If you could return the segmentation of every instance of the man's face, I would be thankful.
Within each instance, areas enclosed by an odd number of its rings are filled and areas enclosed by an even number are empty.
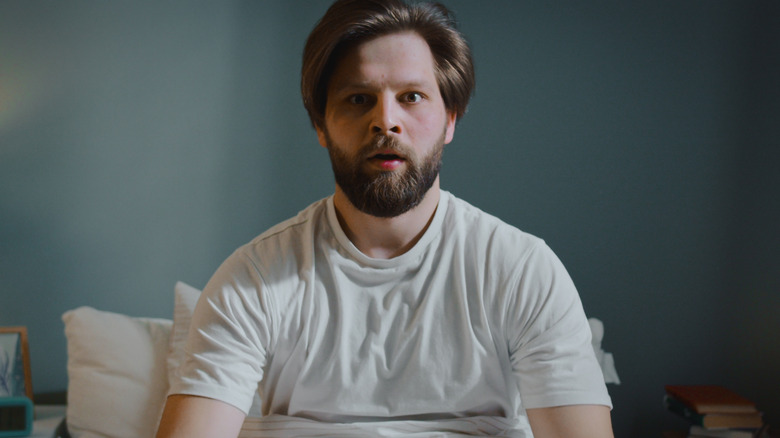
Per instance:
[[[443,147],[452,140],[456,116],[446,110],[436,79],[433,57],[425,40],[412,31],[387,35],[367,41],[347,51],[335,69],[328,86],[324,126],[318,126],[317,131],[320,144],[328,148],[337,184],[354,206],[364,212],[379,217],[395,217],[418,205],[431,186],[437,181]]]

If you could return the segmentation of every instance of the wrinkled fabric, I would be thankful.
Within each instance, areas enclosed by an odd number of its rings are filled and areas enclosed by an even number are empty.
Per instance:
[[[428,229],[410,251],[393,259],[373,259],[358,251],[339,226],[331,197],[316,203],[289,220],[267,231],[231,255],[206,286],[196,309],[180,380],[172,382],[172,393],[193,394],[218,399],[247,411],[255,391],[260,391],[264,416],[282,415],[335,424],[340,423],[412,422],[412,424],[483,417],[509,423],[508,431],[529,430],[523,409],[573,404],[611,404],[591,343],[590,331],[577,291],[562,264],[542,240],[520,231],[443,191],[439,205]]]

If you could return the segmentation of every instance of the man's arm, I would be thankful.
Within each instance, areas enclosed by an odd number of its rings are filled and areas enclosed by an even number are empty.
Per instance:
[[[527,409],[527,415],[535,438],[613,438],[609,407],[597,405],[573,405],[545,408]]]
[[[218,400],[195,396],[183,395],[172,395],[168,397],[157,434],[157,438],[210,438],[217,437],[234,438],[238,436],[245,417],[244,413],[236,407]]]

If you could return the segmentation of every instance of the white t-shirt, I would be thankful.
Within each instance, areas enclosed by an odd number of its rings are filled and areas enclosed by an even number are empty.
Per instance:
[[[339,226],[331,197],[315,203],[291,219],[272,228],[232,254],[208,282],[195,312],[180,380],[172,382],[171,393],[192,394],[221,400],[248,412],[255,392],[261,393],[263,416],[287,416],[330,423],[426,424],[478,421],[483,433],[529,430],[523,409],[574,404],[612,405],[590,342],[591,334],[577,291],[562,264],[542,240],[520,231],[443,191],[432,223],[414,247],[403,255],[388,260],[368,258],[351,243]]]

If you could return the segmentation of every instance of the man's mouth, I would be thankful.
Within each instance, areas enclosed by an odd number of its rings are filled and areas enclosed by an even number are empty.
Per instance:
[[[405,160],[405,157],[401,154],[396,149],[392,148],[385,148],[381,149],[377,149],[374,153],[368,156],[370,160]]]
[[[394,170],[398,168],[405,162],[405,158],[402,156],[394,153],[390,151],[381,151],[378,153],[374,154],[369,157],[369,162],[373,163],[378,166],[384,170],[389,171]]]
[[[371,157],[372,159],[387,160],[404,160],[401,156],[394,154],[380,153],[382,154],[376,154]]]

